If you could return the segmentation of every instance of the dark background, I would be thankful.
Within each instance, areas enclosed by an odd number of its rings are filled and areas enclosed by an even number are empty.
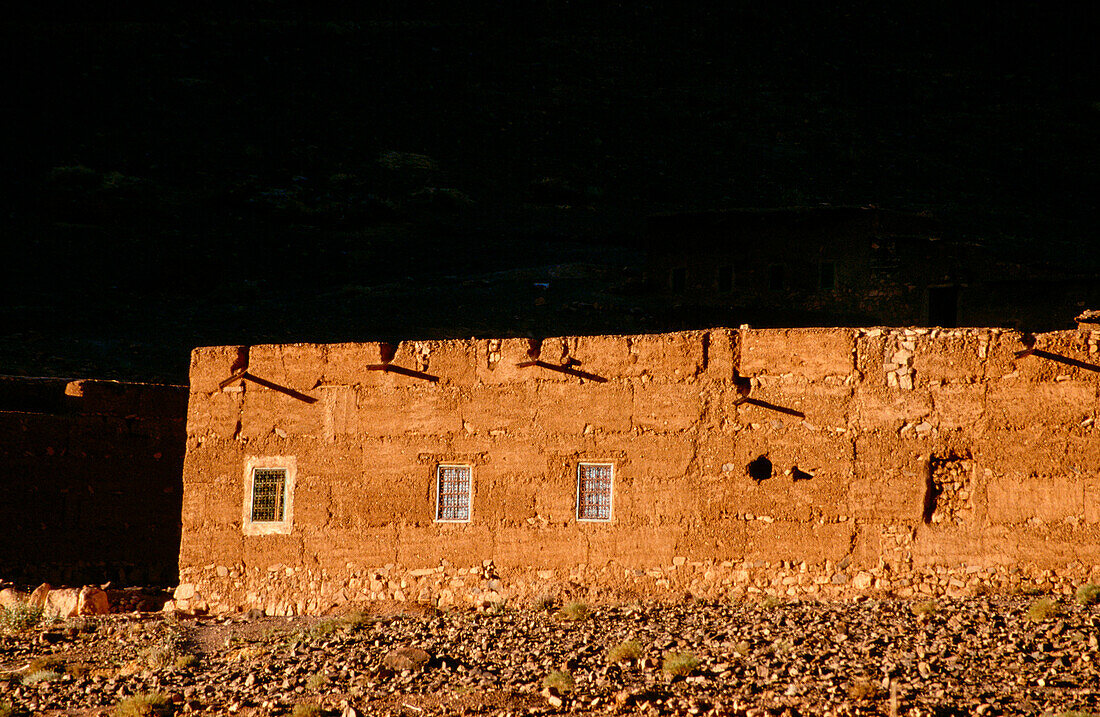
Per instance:
[[[642,232],[649,213],[694,209],[850,205],[933,213],[953,235],[1025,259],[1096,262],[1096,176],[1100,115],[1092,25],[1058,4],[1009,4],[977,10],[956,2],[819,4],[810,8],[771,2],[730,3],[725,10],[666,10],[638,3],[594,12],[566,2],[456,3],[448,11],[409,2],[338,19],[304,17],[281,4],[256,2],[249,20],[63,16],[0,25],[8,65],[1,202],[5,251],[0,287],[0,374],[185,382],[189,350],[196,345],[649,331],[690,327],[696,318],[644,292]],[[708,321],[767,325],[783,318],[733,311]]]

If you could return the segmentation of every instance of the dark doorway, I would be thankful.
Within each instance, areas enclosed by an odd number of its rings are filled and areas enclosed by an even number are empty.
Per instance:
[[[957,326],[958,316],[958,303],[959,289],[956,285],[946,287],[928,287],[928,325],[948,328],[953,328]]]

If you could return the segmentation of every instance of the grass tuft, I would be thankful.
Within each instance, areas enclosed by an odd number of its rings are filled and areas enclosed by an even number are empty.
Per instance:
[[[50,655],[36,658],[30,662],[27,669],[29,673],[39,671],[51,671],[59,673],[64,673],[67,668],[66,662],[62,659],[56,656]]]
[[[941,607],[937,601],[926,601],[924,602],[915,603],[912,607],[912,611],[917,617],[926,616],[924,617],[931,616],[940,612],[941,611]]]
[[[311,636],[317,638],[326,637],[335,633],[340,626],[340,622],[333,620],[325,620],[318,623],[311,628],[309,632]]]
[[[564,606],[558,614],[561,619],[576,622],[584,620],[589,615],[589,608],[584,602],[570,602]]]
[[[0,717],[24,717],[30,714],[24,708],[13,705],[9,702],[0,699]]]
[[[1080,586],[1077,590],[1075,596],[1076,602],[1082,605],[1089,606],[1100,603],[1100,585],[1090,583]]]
[[[543,593],[534,599],[532,605],[535,610],[549,612],[553,610],[556,604],[556,601],[553,595],[549,593]]]
[[[321,717],[322,712],[319,706],[315,704],[303,702],[300,702],[295,704],[290,714],[293,717]]]
[[[329,683],[329,679],[327,675],[322,673],[318,673],[310,676],[306,682],[306,687],[312,691],[318,691],[325,687]]]
[[[139,693],[123,699],[118,704],[115,709],[115,717],[148,717],[170,715],[174,712],[174,705],[163,692],[153,692]]]
[[[355,632],[364,630],[370,627],[376,622],[375,618],[361,611],[354,611],[342,617],[340,622],[344,628],[350,632]]]
[[[21,600],[12,607],[0,607],[0,631],[9,632],[17,632],[34,627],[41,622],[43,615],[43,609]]]
[[[847,689],[847,692],[850,699],[858,701],[873,699],[879,695],[880,687],[876,683],[869,679],[863,678],[859,678],[850,683]]]
[[[643,653],[642,645],[637,640],[629,640],[618,644],[608,649],[607,656],[608,662],[614,664],[639,660]]]
[[[173,664],[175,660],[173,653],[169,650],[163,647],[155,646],[143,650],[139,653],[140,663],[145,665],[149,669],[155,671],[163,669]]]
[[[775,640],[770,647],[770,652],[774,655],[780,656],[788,654],[792,652],[794,648],[793,642],[781,638]]]
[[[53,670],[36,670],[28,673],[22,677],[22,684],[27,685],[33,685],[44,682],[51,682],[59,679],[62,675],[61,673]]]
[[[177,669],[187,669],[195,667],[199,664],[199,658],[193,654],[185,654],[177,657],[174,664]]]
[[[1034,622],[1038,622],[1052,619],[1060,614],[1061,610],[1057,601],[1049,598],[1041,598],[1032,604],[1025,615],[1026,619]]]
[[[685,677],[691,675],[698,667],[700,663],[699,659],[691,653],[670,652],[665,654],[662,665],[662,669],[665,673],[675,677]]]
[[[568,672],[560,670],[556,670],[549,673],[543,680],[543,687],[554,690],[560,694],[571,692],[575,687],[575,682],[573,676]]]

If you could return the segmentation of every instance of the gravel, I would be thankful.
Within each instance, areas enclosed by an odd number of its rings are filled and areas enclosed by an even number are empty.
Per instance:
[[[1100,712],[1099,609],[1062,601],[1055,616],[1035,621],[1027,616],[1035,597],[1015,596],[914,602],[902,600],[712,604],[700,602],[595,606],[584,620],[564,620],[552,611],[525,609],[351,615],[343,618],[176,617],[157,613],[133,613],[57,623],[0,637],[0,701],[45,714],[108,714],[122,697],[161,690],[183,714],[288,714],[298,703],[314,704],[328,715],[415,715],[597,713],[720,715],[981,715]],[[24,685],[21,679],[48,658],[65,663],[61,677]],[[608,650],[629,640],[641,646],[639,658],[611,665]],[[698,666],[684,674],[669,674],[662,664],[691,665],[683,654],[698,659]],[[560,678],[550,687],[545,678],[556,670],[573,676],[572,685]],[[666,653],[682,657],[666,664]]]

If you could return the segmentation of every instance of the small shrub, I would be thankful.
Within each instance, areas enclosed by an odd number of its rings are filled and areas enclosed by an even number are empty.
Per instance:
[[[696,670],[700,663],[699,659],[690,653],[684,653],[670,652],[665,654],[662,665],[662,670],[666,673],[674,677],[685,677],[691,674]]]
[[[1100,603],[1100,585],[1094,584],[1085,584],[1078,588],[1075,595],[1076,602],[1082,605],[1088,606]]]
[[[589,615],[589,608],[585,603],[579,602],[570,602],[563,607],[558,615],[563,619],[575,622],[584,620]]]
[[[336,632],[336,631],[340,625],[336,620],[324,620],[313,626],[310,630],[310,635],[317,638],[329,636]]]
[[[25,685],[32,685],[44,682],[52,682],[62,677],[61,673],[53,670],[36,670],[23,675],[22,682]]]
[[[174,656],[170,651],[162,647],[151,647],[143,650],[139,653],[140,661],[149,669],[154,671],[163,669],[174,663]]]
[[[575,682],[573,677],[570,673],[560,670],[556,670],[549,673],[543,680],[543,687],[554,690],[560,694],[571,692],[575,687]]]
[[[1026,619],[1036,622],[1048,620],[1057,616],[1060,612],[1060,608],[1058,602],[1049,598],[1043,598],[1034,602],[1030,607],[1025,615]]]
[[[783,639],[777,639],[772,644],[770,650],[774,655],[784,655],[789,653],[795,648],[791,641]]]
[[[609,648],[607,655],[608,662],[615,664],[631,661],[635,661],[641,658],[643,652],[641,644],[635,640],[629,640]]]
[[[301,702],[295,704],[290,714],[293,717],[321,717],[322,713],[321,709],[316,704]]]
[[[941,608],[939,604],[935,601],[925,601],[913,605],[912,610],[915,615],[919,617],[923,616],[928,617],[940,612]]]
[[[854,680],[848,687],[847,690],[849,698],[856,701],[874,699],[879,693],[879,686],[869,679],[863,678]]]
[[[262,645],[246,645],[235,652],[230,658],[233,661],[247,661],[259,658],[268,654],[268,649]]]
[[[21,601],[10,608],[6,607],[0,607],[0,630],[7,632],[16,632],[28,629],[38,625],[43,616],[43,608]]]
[[[148,692],[135,694],[120,701],[115,709],[115,717],[149,717],[165,715],[171,715],[174,710],[174,705],[164,693],[158,692]]]
[[[26,710],[20,707],[12,705],[10,702],[0,700],[0,717],[24,717],[29,714]]]
[[[762,609],[772,609],[782,605],[782,600],[775,596],[766,594],[761,599],[759,604]]]
[[[342,625],[350,632],[355,632],[363,630],[373,625],[375,621],[373,617],[361,611],[355,611],[344,616],[341,620]]]
[[[549,612],[553,610],[556,604],[554,596],[548,593],[544,593],[535,598],[532,605],[535,610],[539,610]]]
[[[176,669],[187,669],[195,667],[199,664],[199,658],[193,654],[185,654],[177,657],[174,664],[175,664]]]
[[[317,691],[326,686],[329,682],[328,676],[322,673],[318,673],[310,676],[306,682],[306,687],[312,691]]]
[[[66,664],[64,660],[56,656],[50,655],[36,658],[30,662],[28,669],[28,673],[40,671],[51,671],[63,674],[66,670]]]

